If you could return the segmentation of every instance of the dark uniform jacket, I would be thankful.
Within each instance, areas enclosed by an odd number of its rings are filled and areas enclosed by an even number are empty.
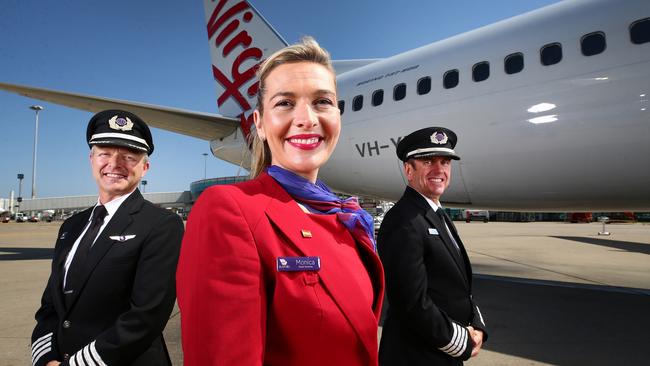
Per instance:
[[[35,316],[37,323],[32,335],[32,365],[41,366],[52,360],[62,360],[64,365],[171,365],[162,334],[173,308],[175,299],[175,272],[184,228],[180,216],[145,201],[137,188],[120,206],[97,238],[85,262],[84,283],[80,289],[71,295],[63,295],[64,262],[68,253],[88,222],[92,208],[75,215],[64,222],[58,233],[51,273],[41,301],[41,306]],[[74,296],[67,308],[64,296]]]
[[[471,291],[472,279],[471,266],[466,252],[452,224],[450,229],[456,236],[458,248],[453,244],[443,221],[435,212],[423,196],[408,186],[403,196],[385,216],[378,234],[378,249],[385,269],[388,310],[382,333],[379,357],[381,366],[409,365],[459,365],[470,357],[474,345],[465,326],[469,325],[484,331],[484,341],[488,337],[480,309],[473,300]]]

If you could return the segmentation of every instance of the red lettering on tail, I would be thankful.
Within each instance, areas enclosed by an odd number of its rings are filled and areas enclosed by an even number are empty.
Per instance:
[[[241,93],[240,88],[254,78],[263,56],[262,49],[255,47],[250,47],[253,43],[253,39],[246,30],[237,31],[241,23],[236,17],[243,12],[242,18],[243,22],[250,22],[253,18],[253,13],[249,11],[250,7],[245,1],[240,1],[226,9],[227,0],[220,0],[211,15],[207,25],[208,36],[210,40],[216,33],[215,46],[219,49],[227,39],[236,33],[225,45],[221,50],[221,56],[225,58],[240,45],[244,50],[235,58],[228,76],[214,65],[212,67],[215,80],[224,88],[224,92],[218,96],[217,104],[220,108],[228,98],[232,98],[241,109],[242,113],[239,115],[241,128],[244,135],[248,139],[253,121],[253,114],[246,115],[252,108],[246,97]],[[257,93],[259,86],[259,82],[254,82],[246,91],[248,97],[254,97]],[[241,73],[240,66],[248,59],[259,61]]]
[[[236,19],[231,22],[226,27],[217,37],[215,41],[216,46],[220,46],[224,39],[231,34],[234,30],[238,28],[239,24],[239,20]]]
[[[217,68],[213,64],[213,74],[216,80],[223,86],[225,90],[219,97],[217,101],[220,107],[228,98],[233,97],[243,111],[245,111],[251,108],[248,102],[243,96],[239,90],[242,85],[255,77],[256,70],[259,66],[259,62],[242,73],[239,72],[239,67],[243,61],[249,58],[253,58],[260,60],[262,56],[262,51],[258,48],[248,48],[241,53],[235,60],[232,66],[231,73],[233,80],[231,81]]]
[[[245,48],[249,47],[253,40],[248,34],[248,32],[244,30],[238,34],[223,48],[222,55],[226,58],[230,53],[237,45],[241,45]],[[248,51],[248,49],[245,50]]]
[[[234,5],[223,14],[215,21],[215,20],[223,8],[225,4],[228,0],[221,0],[213,12],[208,22],[207,28],[208,32],[208,38],[211,39],[214,34],[217,30],[220,27],[224,24],[226,20],[232,17],[236,14],[249,8],[249,6],[244,0]],[[252,18],[252,14],[248,17]]]

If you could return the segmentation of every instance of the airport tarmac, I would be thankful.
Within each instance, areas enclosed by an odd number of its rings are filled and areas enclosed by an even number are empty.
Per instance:
[[[490,330],[490,338],[479,355],[466,363],[471,366],[486,365],[581,365],[650,364],[650,351],[645,334],[650,324],[650,224],[608,224],[609,236],[598,236],[601,224],[536,223],[456,222],[457,226],[470,255],[475,274],[474,292]],[[60,223],[2,223],[0,227],[0,364],[8,366],[29,365],[30,337],[34,324],[33,315],[37,308],[49,272],[54,240]],[[165,330],[165,337],[175,365],[182,365],[182,352],[180,344],[180,317],[176,308]]]

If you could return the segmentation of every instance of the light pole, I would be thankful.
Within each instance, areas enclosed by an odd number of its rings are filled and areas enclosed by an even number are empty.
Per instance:
[[[24,178],[24,174],[20,173],[17,174],[17,178],[19,181],[19,191],[17,199],[18,204],[16,206],[18,210],[16,211],[20,211],[20,204],[22,201],[22,182]]]
[[[146,191],[147,180],[142,180],[141,183],[143,189],[142,192],[145,193]]]
[[[204,156],[204,181],[207,177],[207,158],[208,154],[206,153],[201,154]]]
[[[44,109],[42,106],[37,105],[33,105],[29,107],[36,112],[35,125],[34,141],[33,152],[33,159],[32,182],[32,192],[31,197],[33,200],[36,196],[36,166],[37,149],[38,133],[38,120],[39,112]]]

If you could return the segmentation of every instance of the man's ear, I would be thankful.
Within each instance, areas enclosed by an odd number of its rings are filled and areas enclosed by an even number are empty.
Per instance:
[[[142,175],[142,177],[144,177],[149,169],[150,167],[150,161],[146,161],[144,164]]]
[[[410,181],[414,169],[415,169],[413,165],[407,161],[403,163],[403,165],[404,173],[408,181]]]

